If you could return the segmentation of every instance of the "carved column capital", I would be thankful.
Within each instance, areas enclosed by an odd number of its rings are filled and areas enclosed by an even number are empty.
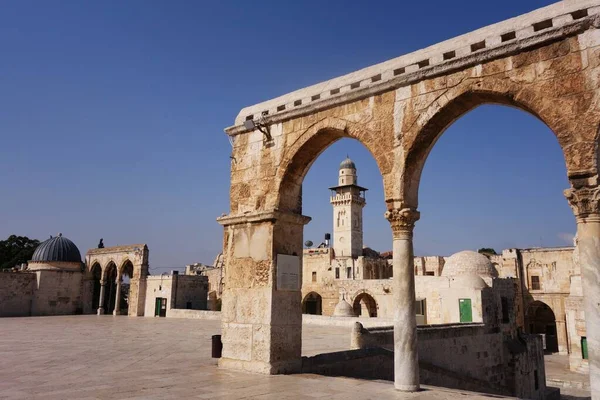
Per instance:
[[[600,185],[586,186],[588,185],[575,188],[573,187],[564,191],[564,194],[578,221],[579,222],[584,222],[589,221],[600,222]]]
[[[395,239],[408,238],[412,237],[412,233],[416,222],[420,217],[420,213],[414,208],[407,207],[405,208],[396,208],[386,211],[385,218],[390,222],[393,232],[393,236]]]

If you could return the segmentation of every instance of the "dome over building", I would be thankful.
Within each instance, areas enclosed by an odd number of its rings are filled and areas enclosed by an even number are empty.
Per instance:
[[[355,163],[348,157],[346,159],[342,161],[339,168],[342,169],[356,169]]]
[[[498,273],[490,260],[485,255],[472,251],[461,251],[451,256],[445,261],[441,276],[476,275],[480,277],[489,277],[494,278],[498,276]]]
[[[456,276],[451,279],[450,284],[451,288],[460,288],[480,290],[488,287],[487,283],[479,276],[474,274],[465,274],[467,275]]]
[[[76,245],[73,242],[59,234],[58,236],[50,238],[39,245],[34,252],[31,261],[34,262],[44,262],[42,263],[55,262],[81,263],[81,257],[80,252]]]
[[[354,311],[351,305],[343,298],[338,302],[338,303],[335,308],[333,314],[333,316],[340,317],[354,317]]]

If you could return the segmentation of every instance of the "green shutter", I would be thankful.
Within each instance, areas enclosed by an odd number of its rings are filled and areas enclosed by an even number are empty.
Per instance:
[[[460,322],[463,323],[467,323],[472,322],[472,312],[471,299],[459,299],[459,306]]]
[[[581,337],[581,341],[582,357],[584,359],[588,359],[588,353],[587,338],[585,337]]]

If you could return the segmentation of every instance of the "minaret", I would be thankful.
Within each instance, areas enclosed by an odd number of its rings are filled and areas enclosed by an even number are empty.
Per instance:
[[[366,203],[364,194],[367,189],[357,185],[357,178],[356,167],[354,163],[351,159],[347,158],[340,165],[338,186],[331,187],[332,193],[330,201],[333,207],[333,246],[335,257],[357,257],[362,255],[363,243],[362,216],[362,210]]]

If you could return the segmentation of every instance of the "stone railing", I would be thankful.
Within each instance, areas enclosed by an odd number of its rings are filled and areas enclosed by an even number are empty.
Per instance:
[[[242,109],[235,120],[235,125],[226,129],[227,134],[234,135],[248,131],[243,125],[244,121],[266,119],[269,123],[273,123],[311,113],[324,108],[391,90],[437,75],[515,53],[524,49],[575,34],[587,28],[600,12],[600,0],[573,0],[559,2],[533,11],[474,31],[431,46],[303,89]]]

